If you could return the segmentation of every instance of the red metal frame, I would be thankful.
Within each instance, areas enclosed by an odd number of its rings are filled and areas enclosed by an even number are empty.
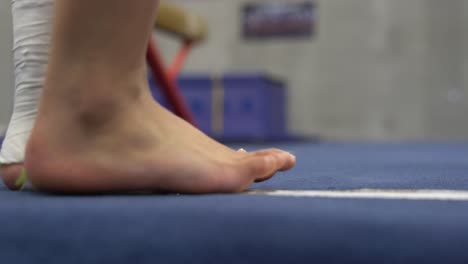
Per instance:
[[[184,41],[182,45],[171,66],[168,71],[169,77],[174,80],[175,80],[177,76],[181,70],[187,58],[189,53],[192,50],[193,42],[188,40]]]
[[[178,116],[195,126],[196,124],[192,113],[186,103],[175,80],[180,69],[191,48],[191,43],[186,42],[179,53],[170,71],[166,71],[164,65],[163,61],[158,51],[155,41],[151,40],[150,41],[147,52],[147,61],[154,79],[159,85],[162,94]]]

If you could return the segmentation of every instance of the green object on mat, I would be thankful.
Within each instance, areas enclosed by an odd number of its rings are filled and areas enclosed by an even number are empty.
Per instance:
[[[22,188],[26,182],[27,181],[27,177],[26,170],[24,167],[21,172],[21,174],[19,178],[17,179],[15,183],[16,187]]]

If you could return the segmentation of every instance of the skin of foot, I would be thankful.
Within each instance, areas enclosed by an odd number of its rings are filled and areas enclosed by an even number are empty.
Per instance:
[[[120,192],[162,192],[191,193],[195,194],[237,192],[243,191],[254,182],[267,180],[278,171],[290,169],[295,163],[295,158],[289,153],[274,149],[248,153],[244,151],[235,151],[211,139],[183,120],[177,117],[159,105],[152,99],[144,77],[137,85],[140,92],[121,97],[117,100],[104,97],[84,100],[78,103],[72,102],[66,97],[62,99],[45,93],[39,112],[26,152],[25,164],[29,179],[33,185],[40,190],[58,193],[97,193]],[[94,85],[85,80],[82,85]],[[61,84],[48,83],[52,86]]]
[[[24,167],[24,163],[18,163],[16,164],[11,164],[0,166],[0,176],[3,181],[4,185],[8,188],[13,191],[17,191],[22,187],[17,184],[18,177],[19,178]],[[244,149],[242,148],[237,151],[242,153],[246,153],[248,152]]]
[[[20,186],[16,186],[16,181],[19,177],[23,168],[23,164],[21,163],[19,164],[13,164],[5,165],[0,167],[0,174],[5,185],[7,187],[11,190],[18,190]]]
[[[284,151],[273,149],[251,152],[235,151],[211,139],[189,124],[166,110],[153,100],[147,83],[145,57],[158,2],[157,0],[144,0],[131,3],[127,0],[62,0],[55,2],[55,18],[48,66],[35,125],[26,148],[25,163],[28,179],[34,187],[41,191],[60,193],[164,192],[202,194],[240,192],[249,187],[253,182],[267,180],[278,171],[290,169],[295,163],[295,157]]]

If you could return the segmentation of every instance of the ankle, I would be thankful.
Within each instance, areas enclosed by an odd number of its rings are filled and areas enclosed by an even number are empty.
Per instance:
[[[104,122],[138,104],[140,104],[151,97],[145,75],[138,72],[128,73],[124,76],[112,74],[107,71],[90,71],[82,72],[79,71],[75,72],[61,73],[61,78],[47,78],[45,83],[43,98],[43,103],[41,103],[40,113],[50,109],[54,109],[47,112],[62,113],[73,120],[84,124],[93,126]]]

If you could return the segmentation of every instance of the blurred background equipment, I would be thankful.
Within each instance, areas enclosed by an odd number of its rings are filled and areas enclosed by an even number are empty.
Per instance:
[[[178,78],[178,85],[195,118],[195,122],[201,130],[212,137],[224,142],[241,141],[282,141],[299,139],[288,133],[286,120],[287,112],[287,87],[285,82],[263,73],[227,73],[223,75],[195,74],[186,74]],[[150,79],[153,96],[164,105],[170,107],[161,95],[154,81]]]
[[[181,69],[189,52],[193,45],[201,42],[206,38],[207,32],[207,25],[203,18],[187,10],[163,1],[160,4],[156,19],[156,28],[173,35],[181,40],[182,45],[169,71],[170,77],[175,78]]]
[[[314,34],[316,18],[315,11],[315,1],[295,2],[280,2],[262,1],[264,2],[248,3],[243,7],[242,21],[243,27],[243,36],[248,39],[265,39],[279,37],[310,37]]]
[[[182,39],[182,45],[179,52],[176,57],[172,66],[169,70],[166,70],[154,40],[150,40],[147,53],[147,61],[154,79],[158,84],[165,99],[169,104],[175,113],[190,123],[196,126],[194,118],[190,110],[187,106],[175,82],[175,79],[181,68],[193,44],[202,40],[206,31],[206,27],[202,19],[192,14],[185,10],[162,1],[159,7],[157,16],[155,26]]]
[[[468,111],[467,89],[468,85],[468,30],[468,1],[459,0],[447,1],[416,0],[412,1],[372,0],[355,0],[351,1],[333,0],[320,1],[288,0],[281,1],[265,0],[261,1],[247,0],[171,0],[170,2],[191,10],[204,18],[209,26],[209,34],[203,44],[193,51],[184,67],[183,74],[201,74],[243,72],[261,72],[277,76],[288,82],[287,125],[292,134],[319,135],[327,139],[340,140],[361,140],[384,141],[447,139],[468,139],[468,123],[465,116]],[[290,38],[278,37],[259,40],[244,39],[244,7],[251,5],[286,5],[305,2],[315,3],[314,14],[315,35],[311,38]],[[162,36],[157,38],[164,57],[167,61],[176,54],[178,47],[170,38]]]
[[[205,39],[207,35],[207,28],[203,19],[189,11],[168,3],[162,2],[157,16],[156,27],[180,39],[183,44],[177,53],[171,67],[166,71],[154,40],[150,43],[147,57],[152,73],[149,79],[154,98],[183,118],[197,126],[204,132],[220,141],[252,141],[293,140],[292,136],[288,135],[286,121],[287,94],[285,82],[276,80],[263,73],[232,73],[218,76],[212,73],[184,76],[177,80],[177,76],[193,45]],[[294,11],[303,13],[300,8],[304,5],[295,6],[287,6],[286,13],[282,12],[277,13],[281,17],[288,17],[296,15]],[[292,28],[293,31],[297,33],[297,28]]]

